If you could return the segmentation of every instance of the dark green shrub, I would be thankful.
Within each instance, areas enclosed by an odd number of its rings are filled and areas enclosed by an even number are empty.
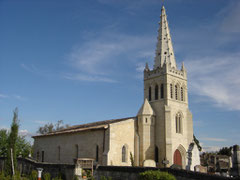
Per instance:
[[[51,176],[50,173],[44,173],[43,175],[43,179],[46,180],[51,180]]]
[[[73,180],[78,180],[78,177],[75,175],[73,178]]]
[[[101,176],[100,180],[112,180],[112,178],[110,177]]]
[[[36,180],[38,177],[38,172],[35,170],[33,170],[30,175],[29,178],[29,180]]]
[[[150,170],[139,174],[140,176],[140,180],[176,180],[176,178],[172,175],[166,172],[163,172]]]
[[[57,177],[56,177],[51,180],[63,180],[64,179],[62,174],[60,172]]]
[[[87,178],[91,178],[92,177],[92,173],[91,170],[86,170],[86,174]]]
[[[19,171],[16,171],[15,176],[11,179],[17,180],[21,180],[21,178],[22,180],[21,175]]]
[[[0,180],[4,179],[5,177],[4,171],[3,170],[0,174]]]
[[[62,180],[61,177],[54,177],[56,178],[52,178],[52,180]]]

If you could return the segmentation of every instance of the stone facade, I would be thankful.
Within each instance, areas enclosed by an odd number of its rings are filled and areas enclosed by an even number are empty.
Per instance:
[[[135,166],[154,166],[161,167],[165,166],[169,167],[174,164],[178,165],[185,169],[188,164],[190,170],[193,170],[193,165],[198,165],[199,159],[198,150],[194,149],[194,156],[189,157],[187,153],[193,142],[193,128],[192,115],[188,107],[187,73],[183,63],[180,70],[176,64],[165,8],[162,6],[162,11],[154,66],[151,71],[147,64],[144,70],[144,102],[136,117],[112,120],[97,122],[83,125],[75,126],[62,130],[44,135],[34,136],[34,158],[40,161],[58,163],[74,163],[77,158],[89,158],[94,159],[95,165],[131,166],[130,155],[131,153]]]
[[[74,164],[77,158],[89,158],[95,160],[95,164],[108,165],[118,165],[127,166],[131,165],[129,158],[130,151],[134,156],[134,138],[135,118],[127,118],[127,119],[111,121],[110,120],[111,124],[107,124],[107,121],[101,122],[104,124],[99,126],[94,126],[92,122],[92,127],[84,128],[86,129],[80,128],[73,132],[70,130],[61,131],[58,133],[54,133],[45,135],[35,136],[34,139],[34,154],[33,156],[36,160],[41,162],[62,163]],[[121,157],[123,145],[126,147],[126,154],[125,158],[127,160],[123,163]]]

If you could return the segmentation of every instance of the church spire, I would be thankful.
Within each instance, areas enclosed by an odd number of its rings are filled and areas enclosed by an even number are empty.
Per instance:
[[[160,26],[158,32],[158,40],[157,45],[155,58],[154,65],[154,69],[161,67],[165,64],[163,63],[170,64],[171,67],[177,68],[174,54],[173,47],[171,39],[170,31],[168,25],[167,17],[165,7],[163,6],[162,5],[161,14],[160,18],[161,16]]]

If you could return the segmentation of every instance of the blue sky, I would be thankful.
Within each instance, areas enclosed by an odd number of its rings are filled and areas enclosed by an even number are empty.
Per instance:
[[[103,120],[135,116],[143,102],[143,87],[142,72],[145,62],[149,63],[152,68],[157,39],[158,23],[160,19],[161,7],[161,0],[87,0],[83,1],[77,0],[68,1],[64,0],[0,0],[0,128],[9,128],[13,117],[13,108],[18,107],[22,134],[29,136],[35,134],[38,127],[44,124],[61,120],[68,124],[73,125]],[[240,143],[240,78],[240,0],[166,0],[165,3],[176,59],[179,66],[183,60],[188,70],[189,108],[193,114],[194,132],[206,150],[215,150],[223,146],[229,146]]]

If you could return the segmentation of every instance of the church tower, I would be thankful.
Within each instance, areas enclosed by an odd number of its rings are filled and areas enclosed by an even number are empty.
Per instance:
[[[144,72],[144,100],[145,108],[152,108],[153,112],[147,115],[143,113],[140,108],[140,113],[138,113],[138,129],[140,149],[139,150],[139,165],[143,165],[141,161],[148,159],[147,158],[155,161],[158,167],[164,167],[164,161],[166,166],[170,166],[176,164],[185,168],[187,164],[187,153],[189,146],[193,141],[193,130],[192,115],[188,108],[187,73],[183,63],[181,69],[178,69],[176,62],[169,28],[167,18],[166,11],[163,5],[161,12],[158,34],[158,39],[153,69],[151,70],[147,63]],[[154,121],[144,124],[144,118],[153,119]],[[144,152],[142,146],[149,151]],[[147,107],[146,103],[151,107]]]

